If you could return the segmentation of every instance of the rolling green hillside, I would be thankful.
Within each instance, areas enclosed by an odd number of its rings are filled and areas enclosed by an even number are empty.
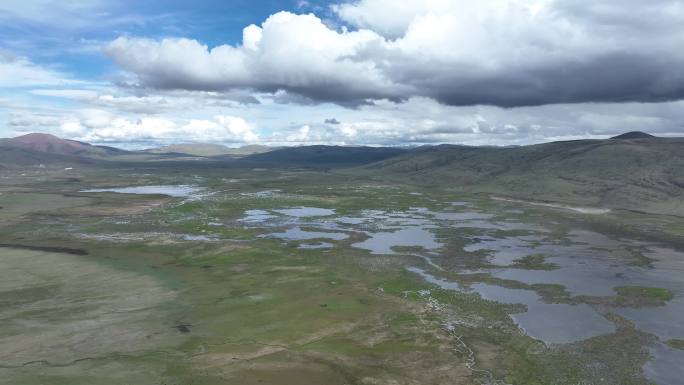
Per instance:
[[[145,150],[145,152],[153,154],[163,154],[172,153],[206,157],[226,155],[238,157],[268,152],[274,150],[275,148],[267,146],[257,145],[248,145],[237,148],[232,148],[217,144],[199,143],[187,143],[185,144],[176,144],[163,147]]]
[[[388,159],[407,152],[405,149],[389,147],[359,147],[314,145],[316,146],[288,147],[261,154],[250,155],[242,159],[247,163],[268,167],[297,167],[320,168],[347,167],[357,166]]]
[[[348,172],[401,183],[412,183],[469,192],[479,192],[511,198],[667,214],[684,215],[684,138],[655,138],[642,133],[630,133],[606,140],[580,140],[516,147],[473,147],[449,145],[423,147],[411,150],[388,147],[307,146],[282,148],[250,155],[245,154],[264,148],[245,148],[243,156],[230,155],[208,156],[201,164],[206,166],[244,168],[256,167],[271,168],[309,168],[313,169],[348,168]],[[178,153],[129,152],[60,139],[47,135],[33,134],[0,142],[0,165],[5,168],[18,165],[95,164],[103,161],[143,165],[149,162],[175,161],[174,167],[198,166],[197,160],[178,158]]]
[[[64,167],[78,165],[94,165],[100,163],[99,159],[75,155],[49,153],[35,150],[6,146],[0,144],[0,169],[8,168],[43,165],[53,167]]]
[[[530,200],[551,201],[614,208],[621,208],[660,213],[684,215],[684,138],[649,138],[635,139],[585,140],[549,143],[522,147],[494,148],[452,146],[440,146],[423,149],[359,168],[357,171],[367,175],[407,180],[419,183],[437,186],[449,186],[453,189],[482,192]]]

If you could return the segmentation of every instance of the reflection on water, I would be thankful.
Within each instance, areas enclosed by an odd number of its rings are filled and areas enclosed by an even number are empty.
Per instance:
[[[616,312],[634,322],[638,329],[658,336],[661,340],[666,341],[672,339],[684,339],[684,297],[679,296],[670,301],[664,306],[652,308],[627,308],[617,309]]]
[[[265,222],[269,220],[274,219],[276,216],[267,211],[263,210],[245,210],[245,216],[238,221],[249,223],[258,223]]]
[[[438,220],[451,221],[465,221],[484,220],[488,220],[494,217],[494,215],[486,213],[474,212],[436,212],[432,213],[434,218]]]
[[[663,343],[659,343],[649,348],[652,359],[644,366],[644,373],[645,377],[659,385],[668,385],[681,384],[684,380],[684,350],[675,349]]]
[[[569,343],[579,341],[603,334],[609,334],[615,332],[615,325],[604,318],[588,305],[584,304],[575,305],[559,304],[549,304],[542,302],[540,297],[534,291],[515,289],[511,289],[480,283],[472,285],[472,289],[486,299],[502,303],[523,304],[527,306],[527,312],[511,315],[512,319],[530,336],[548,343]]]
[[[660,343],[649,348],[653,358],[644,369],[648,377],[660,384],[667,384],[684,377],[680,364],[684,353],[663,344],[668,339],[684,337],[684,253],[639,241],[610,237],[593,231],[563,228],[558,222],[548,222],[544,225],[518,220],[525,212],[521,207],[507,207],[494,215],[466,202],[457,202],[445,212],[419,207],[401,211],[365,210],[349,215],[336,217],[334,210],[310,207],[299,207],[268,211],[252,210],[243,220],[273,224],[286,219],[288,225],[307,226],[331,231],[306,231],[296,227],[270,236],[286,240],[344,240],[353,232],[365,234],[369,238],[351,245],[375,254],[398,254],[401,247],[423,248],[425,252],[411,252],[423,258],[436,269],[442,269],[431,261],[434,256],[439,264],[458,252],[444,246],[447,242],[459,244],[464,253],[485,253],[496,268],[480,268],[471,272],[489,273],[498,278],[513,280],[529,284],[561,284],[574,296],[615,296],[615,286],[645,286],[667,288],[675,294],[675,298],[664,306],[638,309],[621,308],[609,310],[633,321],[637,328],[660,337]],[[525,305],[528,311],[510,316],[528,335],[550,344],[573,342],[616,331],[614,325],[586,304],[573,305],[544,303],[534,291],[507,288],[480,283],[471,287],[484,298],[499,302]],[[531,270],[507,267],[518,259],[534,254],[545,255],[546,261],[560,266],[557,270]],[[418,268],[409,268],[429,282],[449,290],[462,290],[458,283],[438,278]],[[639,251],[654,261],[652,268],[628,264]],[[323,249],[334,247],[330,242],[303,243],[300,248]]]
[[[368,221],[368,219],[367,218],[359,217],[338,217],[334,219],[336,220],[335,221],[342,224],[351,225],[359,225],[364,223]]]
[[[202,190],[196,186],[184,185],[153,185],[151,186],[137,186],[116,188],[90,189],[82,190],[79,192],[90,193],[111,192],[116,193],[154,195],[165,195],[173,197],[188,198],[194,198],[199,197],[198,193]]]
[[[645,256],[655,261],[653,266],[659,269],[678,270],[684,274],[684,252],[681,252],[661,247],[651,247],[645,254]]]
[[[527,312],[510,315],[514,322],[528,335],[549,344],[574,342],[600,335],[615,332],[615,326],[596,312],[593,308],[586,304],[574,305],[544,303],[534,291],[517,289],[510,289],[482,283],[471,285],[472,290],[478,293],[484,299],[503,303],[527,305]],[[419,268],[412,267],[407,270],[418,274],[427,281],[444,289],[458,291],[463,291],[459,284],[436,277]]]
[[[285,240],[303,240],[322,239],[343,240],[349,237],[349,235],[345,233],[327,232],[310,231],[302,230],[301,227],[297,226],[280,233],[272,233],[265,236],[270,237],[277,238]]]
[[[394,254],[393,247],[421,247],[427,250],[439,249],[442,245],[436,240],[434,235],[426,229],[419,227],[407,227],[391,232],[385,232],[369,233],[370,238],[364,241],[353,244],[352,246],[370,251],[374,254]]]
[[[455,282],[451,282],[434,276],[428,273],[424,270],[416,267],[408,267],[407,270],[420,275],[426,281],[440,287],[440,288],[448,290],[461,291],[462,289],[459,284]]]
[[[632,266],[615,264],[593,259],[556,257],[549,257],[548,261],[558,264],[562,268],[550,271],[514,269],[500,269],[491,271],[493,276],[504,279],[509,279],[531,284],[560,284],[566,287],[571,294],[576,295],[599,296],[611,296],[615,295],[614,287],[619,286],[646,286],[666,288],[676,292],[682,288],[682,277],[680,272],[657,269],[651,269]]]
[[[293,217],[303,218],[310,217],[315,217],[330,216],[335,214],[335,210],[331,209],[320,208],[314,207],[296,207],[292,208],[288,208],[284,209],[274,210],[273,211],[281,214]]]
[[[492,265],[507,266],[512,264],[517,260],[527,256],[540,253],[541,250],[537,249],[537,243],[544,239],[537,235],[530,235],[528,236],[498,238],[478,238],[476,242],[466,246],[462,249],[468,252],[475,252],[483,250],[489,251],[489,260]]]
[[[550,271],[503,268],[489,269],[480,269],[479,272],[488,272],[497,278],[508,279],[531,284],[561,284],[573,295],[602,296],[612,296],[616,294],[614,290],[615,286],[643,286],[664,288],[673,292],[676,297],[664,306],[639,308],[619,308],[610,310],[634,322],[638,329],[657,336],[660,342],[649,348],[652,358],[644,368],[646,377],[660,385],[679,383],[679,379],[684,378],[683,353],[664,344],[668,339],[684,339],[684,253],[640,241],[618,238],[612,238],[600,233],[584,230],[571,230],[566,233],[566,242],[553,242],[546,239],[520,236],[505,238],[490,237],[478,238],[477,242],[463,247],[467,251],[487,250],[493,264],[505,265],[522,256],[537,253],[547,256],[547,261],[559,265],[560,269]],[[535,310],[528,304],[529,312],[513,316],[529,334],[543,336],[543,332],[536,329],[545,320],[545,315],[535,315]],[[653,260],[652,267],[635,266],[629,264],[631,256],[634,251],[643,251],[643,255]],[[561,309],[553,309],[558,314],[563,314]],[[573,326],[564,324],[563,329]]]

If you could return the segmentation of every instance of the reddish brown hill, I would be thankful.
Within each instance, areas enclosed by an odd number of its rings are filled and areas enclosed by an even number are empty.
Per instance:
[[[96,146],[78,141],[59,138],[53,135],[41,133],[31,133],[22,136],[0,140],[0,146],[17,148],[34,151],[54,154],[67,155],[94,156],[103,156],[123,152],[122,150],[106,147]]]
[[[14,138],[3,140],[3,144],[35,151],[55,153],[66,154],[77,154],[86,152],[92,148],[91,145],[71,140],[62,139],[49,134],[35,133],[25,135]]]

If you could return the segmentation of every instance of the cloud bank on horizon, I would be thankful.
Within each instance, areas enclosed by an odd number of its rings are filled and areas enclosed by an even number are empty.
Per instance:
[[[139,146],[181,141],[206,141],[230,143],[304,144],[311,143],[393,145],[452,142],[470,144],[517,144],[584,137],[603,137],[634,129],[665,135],[682,135],[684,127],[684,1],[492,0],[474,2],[463,0],[369,0],[330,2],[279,2],[277,6],[238,1],[226,9],[212,9],[212,2],[199,2],[202,13],[179,1],[166,2],[167,6],[140,8],[135,3],[86,0],[69,5],[43,0],[29,0],[19,5],[0,5],[0,61],[0,129],[4,133],[46,131],[81,140]],[[62,38],[57,44],[38,34],[47,30]],[[35,35],[18,33],[34,29]]]

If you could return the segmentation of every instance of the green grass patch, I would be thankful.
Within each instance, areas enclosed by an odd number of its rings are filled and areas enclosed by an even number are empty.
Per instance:
[[[634,297],[638,297],[668,301],[673,298],[673,293],[667,289],[661,288],[650,287],[634,286],[622,286],[616,287],[614,289],[616,293],[622,296]]]
[[[512,267],[523,269],[532,270],[555,270],[560,267],[554,263],[546,262],[546,256],[539,254],[529,255],[523,258],[516,260]]]
[[[674,339],[667,341],[667,343],[670,347],[677,349],[684,350],[684,340],[678,339]]]

